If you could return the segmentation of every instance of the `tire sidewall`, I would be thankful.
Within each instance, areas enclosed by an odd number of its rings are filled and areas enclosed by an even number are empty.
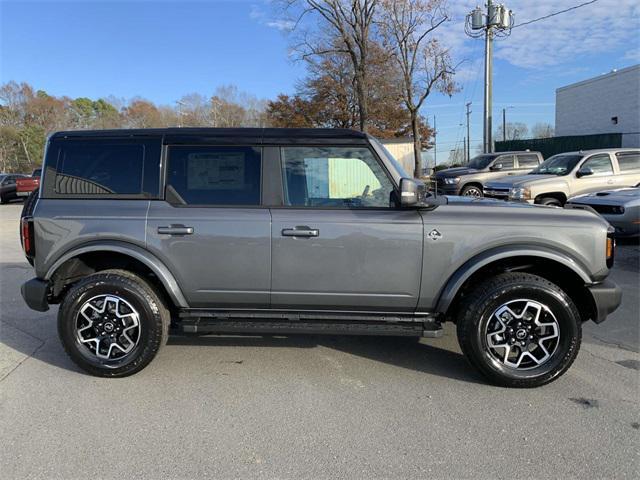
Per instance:
[[[462,190],[461,195],[464,196],[468,196],[474,198],[481,198],[483,197],[483,193],[481,188],[480,187],[472,186],[465,186]],[[478,191],[478,195],[470,195],[468,192],[472,190],[476,190]]]
[[[109,279],[97,279],[93,281],[84,282],[68,293],[60,307],[58,318],[58,328],[60,337],[68,353],[76,363],[91,373],[100,373],[101,375],[114,376],[132,373],[141,369],[151,360],[159,348],[159,343],[155,340],[162,337],[162,323],[158,306],[149,302],[144,293],[143,287],[139,285],[134,287],[116,277]],[[127,301],[139,314],[140,330],[140,337],[135,348],[121,360],[109,361],[100,359],[90,352],[87,347],[77,341],[76,332],[76,322],[81,307],[91,298],[104,294],[116,295]]]
[[[487,370],[493,376],[505,377],[510,380],[547,383],[563,373],[571,364],[577,353],[581,337],[581,327],[567,298],[560,292],[544,286],[526,284],[520,285],[512,284],[493,291],[481,303],[474,327],[471,345],[474,357],[478,359],[483,368]],[[533,300],[547,306],[555,316],[559,326],[560,335],[559,344],[549,360],[540,366],[526,370],[519,370],[506,366],[493,356],[489,349],[485,333],[493,312],[505,303],[517,299],[524,299]]]

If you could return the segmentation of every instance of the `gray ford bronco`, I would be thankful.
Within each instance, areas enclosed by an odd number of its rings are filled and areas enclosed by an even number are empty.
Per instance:
[[[348,130],[311,129],[179,129],[56,132],[48,139],[40,188],[26,202],[21,223],[21,242],[36,275],[22,286],[22,297],[33,310],[44,311],[58,303],[58,329],[63,346],[75,364],[93,375],[118,378],[140,371],[152,360],[171,332],[182,334],[325,334],[392,335],[438,337],[446,320],[456,323],[460,346],[471,364],[495,384],[514,387],[536,387],[558,378],[572,365],[580,347],[582,322],[601,322],[621,303],[620,289],[607,279],[615,252],[609,224],[591,212],[462,198],[454,200],[428,194],[423,183],[409,177],[378,141],[365,134]]]

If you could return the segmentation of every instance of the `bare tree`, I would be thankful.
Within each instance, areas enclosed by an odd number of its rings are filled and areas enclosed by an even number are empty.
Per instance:
[[[369,74],[368,67],[373,24],[377,8],[380,0],[283,0],[286,10],[294,19],[294,30],[298,30],[300,37],[293,47],[305,60],[315,57],[339,53],[345,54],[351,62],[353,76],[352,80],[357,100],[360,131],[367,131],[369,112],[369,100],[368,96]],[[313,30],[303,27],[306,16],[313,16],[319,26]]]
[[[532,133],[533,138],[549,138],[554,136],[554,128],[551,124],[547,123],[540,122],[533,125],[531,133]]]
[[[507,140],[518,140],[527,138],[528,134],[528,129],[527,125],[521,122],[507,122],[505,132],[506,130],[506,135],[503,136],[503,126],[499,125],[493,137],[497,140],[501,140],[504,138]]]
[[[400,71],[404,103],[410,115],[412,133],[414,144],[414,174],[417,178],[422,174],[421,159],[422,142],[420,130],[421,126],[420,109],[429,95],[434,91],[452,95],[457,89],[454,79],[455,70],[448,52],[434,36],[434,31],[449,19],[444,9],[445,0],[381,0],[381,11],[378,22],[385,47],[388,48]]]

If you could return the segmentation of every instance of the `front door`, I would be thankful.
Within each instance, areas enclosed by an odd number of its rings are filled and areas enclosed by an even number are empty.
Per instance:
[[[168,146],[165,201],[151,201],[147,221],[147,247],[165,263],[175,276],[190,306],[205,308],[222,308],[245,307],[264,308],[269,306],[271,237],[270,209],[261,207],[261,172],[262,168],[261,149],[252,147],[186,146]]]
[[[615,188],[616,186],[616,178],[614,174],[612,162],[608,152],[601,154],[596,154],[589,157],[576,167],[575,177],[570,184],[571,194],[572,196],[600,191]],[[587,169],[591,169],[593,173],[589,175],[578,177],[577,172],[581,169]]]
[[[423,225],[418,210],[396,209],[393,183],[379,161],[367,147],[285,147],[281,149],[284,190],[284,208],[272,208],[272,285],[271,306],[277,308],[407,312],[416,309],[420,283],[423,241]]]

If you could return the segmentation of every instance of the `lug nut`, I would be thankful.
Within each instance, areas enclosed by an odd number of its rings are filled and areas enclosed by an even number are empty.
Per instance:
[[[520,342],[521,346],[525,346],[525,342],[523,341]]]
[[[533,335],[529,335],[529,338],[528,336],[529,340],[533,340],[534,339]]]

